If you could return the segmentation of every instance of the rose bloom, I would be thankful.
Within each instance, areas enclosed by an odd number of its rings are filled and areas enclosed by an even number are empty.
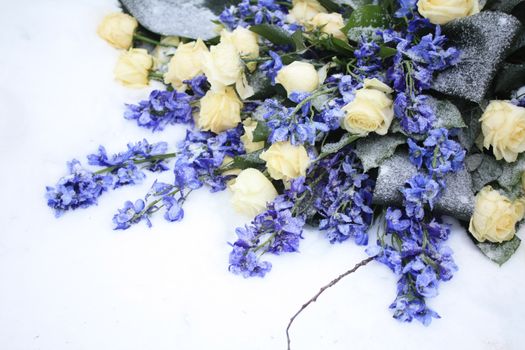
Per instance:
[[[213,89],[221,89],[227,86],[234,84],[239,80],[242,79],[242,63],[237,49],[231,42],[222,42],[217,45],[211,47],[210,52],[204,55],[203,66],[203,71],[211,85]]]
[[[215,133],[219,133],[236,126],[241,121],[240,116],[240,111],[243,105],[237,96],[233,88],[229,87],[222,90],[209,90],[206,94],[200,101],[200,111],[197,120],[197,124],[200,129],[207,131],[211,131]]]
[[[189,80],[202,73],[202,69],[203,57],[208,51],[207,47],[201,39],[196,40],[198,41],[189,42],[185,44],[180,44],[169,62],[167,71],[164,75],[164,82],[167,84],[171,84],[178,90],[185,90],[186,86],[183,83],[184,80]]]
[[[266,208],[266,204],[274,200],[278,194],[274,186],[259,170],[249,168],[244,170],[239,174],[230,187],[230,189],[233,193],[232,202],[234,208],[239,212],[253,218],[255,216],[263,212]]]
[[[127,49],[132,45],[133,35],[138,25],[136,19],[129,15],[119,12],[107,15],[100,24],[97,29],[97,34],[103,39],[116,48],[123,49]]]
[[[342,15],[338,13],[319,13],[312,18],[309,22],[310,25],[314,27],[320,27],[320,31],[327,34],[332,35],[336,38],[346,41],[348,37],[340,30],[344,27],[344,23]]]
[[[375,132],[380,135],[385,135],[388,131],[394,116],[393,107],[393,102],[390,96],[392,89],[385,84],[374,78],[375,79],[365,79],[363,88],[356,90],[354,100],[347,104],[341,109],[345,112],[345,116],[342,120],[342,128],[354,134],[365,135],[371,132]]]
[[[512,239],[515,234],[516,223],[524,217],[525,207],[523,200],[511,201],[506,197],[502,195],[491,187],[487,186],[480,191],[476,196],[475,208],[474,213],[470,221],[469,230],[474,237],[480,242],[488,241],[498,243]]]
[[[293,8],[289,11],[288,20],[290,23],[294,23],[305,24],[308,22],[318,14],[322,12],[326,12],[326,9],[316,0],[292,0]]]
[[[122,53],[117,62],[114,72],[116,79],[125,86],[136,88],[147,86],[149,82],[148,77],[149,71],[153,65],[153,58],[149,55],[145,49],[131,49]]]
[[[423,17],[428,18],[431,23],[436,24],[446,24],[454,19],[469,16],[480,12],[478,0],[419,0],[417,4],[418,10]]]
[[[253,133],[257,126],[257,121],[250,119],[252,118],[248,118],[243,121],[244,134],[240,138],[242,142],[247,153],[251,153],[264,148],[265,141],[253,142]]]
[[[298,177],[306,175],[306,170],[311,162],[305,149],[302,145],[294,146],[288,141],[286,142],[278,142],[271,145],[269,149],[263,152],[259,157],[266,162],[266,166],[271,177],[276,180],[283,180],[287,181]]]
[[[242,58],[250,59],[259,58],[259,51],[258,38],[257,34],[243,27],[239,26],[234,31],[230,32],[226,30],[221,31],[221,37],[220,41],[228,43],[233,44]],[[250,71],[254,71],[256,67],[256,62],[249,62],[247,65]]]
[[[318,88],[319,84],[319,76],[314,66],[310,63],[298,61],[295,61],[290,64],[283,67],[277,74],[275,81],[283,86],[289,95],[293,92],[311,92]]]
[[[525,108],[516,106],[506,101],[491,101],[480,119],[481,123],[482,131],[484,137],[483,144],[485,148],[493,147],[493,152],[497,160],[505,159],[505,161],[510,162],[516,161],[518,154],[525,151]]]

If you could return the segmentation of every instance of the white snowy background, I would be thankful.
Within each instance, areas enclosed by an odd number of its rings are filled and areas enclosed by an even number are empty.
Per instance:
[[[141,198],[152,183],[152,176],[139,186],[119,189],[101,197],[98,206],[71,212],[56,220],[44,199],[45,186],[54,184],[66,171],[65,162],[76,157],[81,160],[103,143],[111,153],[124,149],[127,142],[146,138],[150,141],[166,140],[172,144],[183,137],[183,127],[168,127],[165,132],[153,134],[122,118],[124,102],[134,103],[148,96],[149,89],[129,90],[113,81],[113,68],[119,52],[97,37],[95,28],[103,16],[118,9],[116,1],[98,0],[70,0],[14,1],[0,0],[0,154],[2,159],[0,177],[0,350],[63,349],[123,350],[140,349],[212,349],[216,350],[285,349],[285,327],[291,315],[323,285],[365,257],[363,249],[350,242],[331,246],[317,231],[307,231],[299,253],[270,258],[275,268],[264,279],[245,279],[227,272],[229,248],[227,242],[235,240],[234,229],[249,220],[234,213],[229,204],[229,192],[211,194],[205,190],[194,192],[185,205],[186,216],[183,222],[170,224],[157,216],[150,230],[142,223],[124,232],[112,230],[111,215],[128,199]],[[291,331],[293,349],[471,349],[516,350],[525,349],[525,247],[520,247],[515,256],[501,268],[484,258],[456,223],[449,241],[460,269],[451,281],[440,286],[440,295],[428,303],[443,316],[426,328],[418,323],[402,324],[392,318],[388,306],[395,297],[395,276],[384,266],[373,262],[328,291],[297,319]]]

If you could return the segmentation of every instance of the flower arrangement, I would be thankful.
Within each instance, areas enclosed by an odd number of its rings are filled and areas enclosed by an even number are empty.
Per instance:
[[[174,124],[187,125],[186,137],[176,144],[139,142],[128,144],[126,151],[109,155],[103,146],[87,157],[89,168],[74,160],[68,163],[68,174],[46,190],[47,203],[58,217],[67,211],[92,206],[104,192],[143,181],[154,172],[173,171],[172,183],[154,182],[144,198],[128,201],[113,216],[114,229],[124,230],[144,220],[151,227],[154,214],[160,211],[167,221],[181,221],[184,216],[184,203],[192,191],[207,187],[213,192],[230,190],[233,207],[252,219],[246,226],[237,228],[231,238],[228,269],[236,275],[264,277],[273,267],[267,256],[298,252],[306,224],[315,227],[334,245],[351,239],[371,256],[350,272],[374,260],[387,266],[398,277],[396,298],[390,305],[394,318],[407,323],[415,319],[427,326],[439,314],[426,305],[426,299],[437,296],[440,283],[451,279],[457,268],[447,241],[451,229],[442,216],[452,216],[466,224],[475,243],[487,257],[503,265],[521,244],[515,230],[525,215],[525,91],[518,88],[524,84],[523,50],[516,43],[524,18],[522,5],[488,1],[484,5],[475,0],[397,0],[367,1],[295,0],[291,1],[247,0],[225,8],[216,18],[216,28],[199,38],[170,24],[162,30],[147,27],[164,21],[144,17],[138,1],[121,1],[130,14],[111,14],[102,21],[97,32],[103,39],[122,52],[115,69],[116,81],[136,89],[156,80],[159,88],[151,92],[148,99],[125,107],[124,117],[150,132],[160,132]]]

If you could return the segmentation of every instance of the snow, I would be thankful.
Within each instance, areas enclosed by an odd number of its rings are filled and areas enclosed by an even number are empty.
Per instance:
[[[1,34],[4,49],[0,57],[0,149],[2,155],[0,228],[0,350],[63,349],[129,350],[156,349],[209,349],[220,350],[285,349],[286,342],[284,330],[291,315],[323,285],[365,257],[363,249],[349,242],[332,246],[315,231],[306,232],[300,253],[272,258],[274,270],[265,279],[244,279],[227,272],[228,242],[234,239],[234,228],[248,221],[231,210],[228,192],[213,194],[203,191],[193,193],[187,203],[186,217],[182,223],[170,224],[157,217],[152,229],[140,225],[122,233],[111,230],[111,215],[124,201],[141,197],[154,179],[150,177],[143,185],[121,189],[101,197],[99,206],[69,213],[57,220],[44,203],[44,188],[64,174],[66,160],[92,153],[101,142],[111,151],[119,151],[128,142],[146,137],[151,141],[167,140],[172,143],[182,137],[184,129],[173,127],[160,134],[150,134],[122,118],[123,103],[136,101],[147,96],[148,90],[127,90],[113,81],[112,72],[118,53],[95,35],[95,28],[104,15],[117,9],[117,3],[104,0],[20,0],[16,2],[4,2],[0,12]],[[450,282],[442,284],[439,296],[429,302],[443,317],[427,328],[417,323],[403,325],[392,319],[388,307],[395,295],[395,278],[389,270],[376,263],[370,264],[326,292],[298,318],[291,330],[293,349],[444,349],[522,349],[525,341],[525,278],[525,248],[520,247],[514,257],[501,268],[484,257],[470,241],[463,229],[456,225],[449,245],[454,249],[460,270]]]

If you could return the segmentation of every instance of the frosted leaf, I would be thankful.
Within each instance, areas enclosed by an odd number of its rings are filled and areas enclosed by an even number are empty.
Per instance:
[[[371,169],[379,167],[384,160],[392,156],[398,146],[406,142],[406,138],[400,135],[383,136],[373,135],[357,141],[355,147],[355,152],[357,156],[361,161],[365,172]]]
[[[515,17],[501,12],[484,11],[471,16],[455,20],[443,26],[443,32],[449,39],[449,44],[462,52],[461,60],[457,66],[448,69],[438,74],[434,80],[433,89],[446,94],[462,98],[478,103],[482,101],[489,89],[496,73],[518,34],[521,24]]]
[[[458,134],[458,138],[462,146],[470,152],[475,144],[476,140],[481,133],[481,125],[478,119],[481,117],[482,111],[478,106],[474,106],[469,108],[463,109],[462,115],[467,127],[460,130]]]
[[[216,26],[212,21],[218,20],[218,16],[231,1],[182,0],[120,0],[126,10],[132,14],[142,26],[155,33],[163,35],[172,35],[190,38],[200,38],[207,40],[217,36],[217,34],[214,30]]]
[[[488,184],[497,180],[501,176],[502,172],[502,167],[500,163],[492,156],[484,154],[478,167],[471,174],[473,185],[473,189],[476,194],[479,191]]]
[[[397,151],[393,156],[385,160],[379,168],[373,199],[374,204],[382,206],[393,206],[402,207],[403,198],[400,189],[402,189],[406,181],[417,173],[417,169],[410,161],[405,151]],[[468,221],[472,215],[474,208],[474,194],[472,190],[472,181],[469,173],[465,170],[461,170],[460,172],[452,174],[446,175],[446,188],[437,202],[434,207],[434,211],[438,213],[451,216],[463,221]]]
[[[501,243],[497,243],[485,242],[476,244],[481,251],[486,256],[492,261],[496,263],[501,266],[507,261],[509,260],[511,256],[515,253],[519,246],[521,241],[516,235],[512,240]]]
[[[501,175],[498,180],[499,184],[506,190],[508,195],[512,197],[516,197],[522,194],[523,190],[521,179],[525,172],[525,154],[522,153],[519,157],[517,161],[512,163],[504,163]]]
[[[437,118],[434,128],[445,128],[449,129],[456,128],[465,128],[466,126],[464,121],[458,108],[451,102],[447,100],[440,100],[433,97],[428,98],[428,105],[432,108]]]

